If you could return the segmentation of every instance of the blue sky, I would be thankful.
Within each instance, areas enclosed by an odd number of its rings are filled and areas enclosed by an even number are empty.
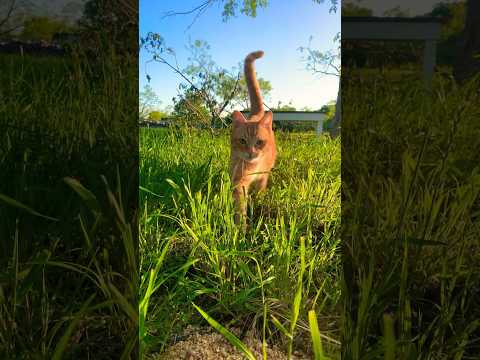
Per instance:
[[[308,45],[310,36],[314,36],[311,43],[312,48],[324,51],[334,48],[333,39],[340,30],[340,13],[329,13],[329,2],[320,5],[310,0],[283,1],[271,0],[267,8],[259,8],[255,19],[240,14],[226,22],[221,21],[223,6],[220,2],[209,9],[187,30],[195,15],[181,15],[161,19],[167,10],[183,11],[192,9],[201,4],[204,0],[140,0],[140,37],[150,31],[161,33],[168,46],[174,48],[180,68],[186,67],[188,54],[185,48],[189,40],[203,40],[208,42],[213,60],[220,66],[229,69],[239,64],[249,52],[256,50],[265,50],[265,56],[256,62],[257,75],[271,82],[272,90],[270,97],[264,100],[268,106],[276,106],[279,100],[284,104],[291,102],[298,109],[306,106],[316,109],[336,98],[338,87],[338,77],[314,75],[306,69],[298,47]],[[152,78],[150,84],[162,101],[160,109],[172,104],[171,99],[178,94],[178,89],[181,79],[163,64],[151,62],[147,67],[148,73]],[[146,83],[145,62],[149,59],[148,54],[142,51],[140,55],[140,90]]]

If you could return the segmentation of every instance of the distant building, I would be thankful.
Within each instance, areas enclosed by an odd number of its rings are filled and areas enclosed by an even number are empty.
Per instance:
[[[301,122],[308,122],[316,124],[316,128],[317,134],[322,133],[323,129],[323,123],[327,117],[325,113],[320,111],[277,111],[273,110],[273,121],[279,123],[292,122],[296,121]],[[240,111],[246,117],[251,113],[248,111]]]

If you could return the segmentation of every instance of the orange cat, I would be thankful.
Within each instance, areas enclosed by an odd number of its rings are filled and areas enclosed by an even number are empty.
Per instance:
[[[264,112],[263,101],[253,65],[254,61],[263,56],[263,51],[256,51],[248,55],[245,60],[244,67],[245,76],[249,94],[251,107],[251,114],[248,120],[238,111],[234,111],[232,115],[233,120],[231,138],[231,177],[234,188],[233,194],[236,210],[235,223],[240,224],[241,217],[245,229],[246,223],[246,200],[251,190],[261,191],[266,188],[270,171],[274,165],[276,154],[276,149],[272,123],[273,116],[272,112]]]

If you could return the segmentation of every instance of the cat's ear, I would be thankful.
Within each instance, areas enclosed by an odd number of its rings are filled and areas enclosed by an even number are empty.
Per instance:
[[[232,114],[233,125],[236,126],[243,124],[246,122],[246,119],[241,112],[235,110]]]
[[[263,117],[260,121],[260,124],[265,127],[271,129],[272,127],[273,117],[273,113],[270,111],[266,111],[268,112],[265,112]]]

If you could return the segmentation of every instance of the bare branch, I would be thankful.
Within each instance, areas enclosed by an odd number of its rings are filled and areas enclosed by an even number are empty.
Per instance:
[[[179,75],[185,80],[196,90],[200,92],[200,91],[186,75],[180,70],[176,67],[172,65],[163,58],[158,56],[157,56],[147,62],[155,61],[166,65],[172,69],[173,71]]]
[[[11,16],[15,8],[16,2],[16,0],[11,0],[9,5],[8,8],[7,12],[5,16],[1,21],[0,19],[0,27],[7,23]]]
[[[209,120],[203,116],[205,115],[200,111],[198,106],[197,106],[193,103],[187,98],[185,98],[185,102],[188,107],[191,111],[195,112],[197,116],[198,116],[204,120]]]
[[[190,10],[182,12],[170,11],[166,12],[162,17],[161,19],[178,15],[186,15],[191,14],[195,12],[200,12],[206,8],[210,7],[215,1],[216,0],[208,0],[196,7]]]
[[[0,36],[3,36],[9,33],[13,32],[18,29],[22,28],[23,26],[21,23],[20,25],[14,26],[5,30],[0,31]]]
[[[333,50],[328,51],[323,53],[317,50],[311,48],[311,46],[312,36],[307,47],[303,47],[297,48],[302,52],[306,51],[308,55],[302,59],[306,62],[306,68],[314,73],[330,76],[334,76],[339,77],[341,72],[341,67],[337,66],[336,62],[339,57],[337,51]],[[338,40],[336,36],[334,40]]]
[[[263,103],[264,106],[269,110],[273,112],[273,111],[267,104]]]
[[[231,101],[235,95],[235,93],[236,93],[240,78],[240,71],[237,76],[237,77],[234,88],[229,97],[225,102],[221,108],[219,112],[219,114],[221,114]]]
[[[15,22],[18,22],[16,16],[18,12],[21,8],[33,8],[36,6],[29,0],[10,0],[7,6],[7,0],[1,0],[5,2],[5,6],[2,9],[2,13],[6,12],[0,20],[0,36],[3,36],[13,32],[23,27],[23,21],[16,25],[10,24],[10,28],[5,28],[13,18]]]
[[[213,4],[213,0],[208,6],[206,6],[199,11],[196,15],[192,21],[186,29],[185,32],[187,32],[194,24],[201,15],[206,12],[206,10]]]
[[[200,94],[206,102],[213,116],[220,118],[218,111],[213,107],[214,102],[212,99],[204,89],[200,89],[182,72],[179,68],[172,65],[162,57],[156,55],[153,59],[147,62],[155,61],[166,65],[190,84],[190,86]]]

